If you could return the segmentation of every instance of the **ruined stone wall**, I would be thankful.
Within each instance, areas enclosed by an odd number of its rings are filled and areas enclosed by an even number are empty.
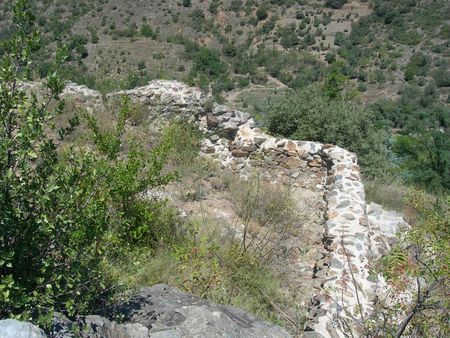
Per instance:
[[[320,290],[311,296],[311,314],[313,319],[308,328],[325,337],[344,337],[342,330],[348,330],[346,323],[353,323],[351,317],[358,318],[367,317],[371,311],[374,298],[380,291],[380,282],[383,278],[370,278],[369,274],[372,261],[389,249],[389,239],[394,236],[398,224],[403,222],[400,216],[394,213],[387,213],[375,205],[366,205],[365,194],[356,155],[335,145],[313,142],[289,140],[268,135],[258,128],[248,114],[217,104],[207,107],[208,97],[199,90],[175,81],[152,81],[145,87],[109,94],[109,98],[127,94],[137,102],[155,107],[154,112],[163,117],[171,117],[182,116],[196,122],[205,133],[202,148],[202,153],[217,160],[222,167],[235,171],[244,177],[257,165],[263,164],[276,169],[287,179],[295,179],[301,172],[308,171],[320,181],[316,188],[325,190],[326,214],[326,221],[323,226],[322,241],[327,256],[326,263],[316,266],[314,274],[321,277],[324,281]],[[70,84],[65,91],[65,96],[83,97],[100,105],[101,98],[99,94],[84,87]]]

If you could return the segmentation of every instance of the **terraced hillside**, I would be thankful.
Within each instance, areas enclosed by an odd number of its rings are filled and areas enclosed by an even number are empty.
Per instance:
[[[52,70],[47,58],[59,43],[68,43],[72,59],[66,71],[67,78],[100,90],[135,87],[156,78],[183,80],[188,83],[213,90],[217,97],[223,96],[243,108],[260,109],[263,100],[253,101],[260,96],[261,88],[280,88],[280,83],[289,88],[301,88],[324,79],[335,61],[340,61],[342,70],[367,101],[382,97],[396,97],[406,82],[424,87],[430,83],[437,88],[440,99],[446,101],[448,96],[449,24],[444,14],[450,11],[448,0],[364,1],[277,0],[265,1],[218,0],[210,1],[133,1],[103,0],[97,1],[35,0],[35,4],[40,28],[44,33],[46,48],[40,56],[42,63],[37,71],[40,77]],[[13,1],[9,0],[1,3],[0,38],[8,36],[10,11]]]

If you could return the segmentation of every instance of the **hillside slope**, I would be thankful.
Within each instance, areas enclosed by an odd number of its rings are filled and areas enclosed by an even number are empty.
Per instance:
[[[36,0],[36,13],[48,47],[41,56],[42,63],[38,70],[39,75],[46,75],[51,68],[47,58],[58,43],[68,43],[72,54],[71,64],[67,69],[67,78],[106,91],[118,88],[131,88],[156,78],[175,79],[210,88],[218,95],[234,89],[238,92],[244,87],[243,95],[233,94],[228,97],[238,105],[259,104],[250,98],[253,84],[269,88],[277,87],[269,78],[274,78],[291,88],[300,88],[323,79],[329,70],[329,65],[336,60],[342,61],[342,70],[352,81],[366,100],[396,96],[406,82],[424,87],[428,84],[437,87],[440,101],[445,102],[449,93],[449,24],[445,14],[450,10],[448,1],[411,0],[407,1],[362,0],[342,1],[292,1],[288,0],[256,1],[225,0],[221,1],[127,1],[111,0],[70,2],[62,0],[43,1]],[[13,0],[1,3],[0,38],[9,34],[8,20]],[[255,89],[256,96],[261,89]]]

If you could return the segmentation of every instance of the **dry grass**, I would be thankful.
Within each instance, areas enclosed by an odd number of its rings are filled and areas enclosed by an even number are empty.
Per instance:
[[[379,204],[391,210],[399,211],[403,211],[404,207],[404,198],[407,191],[407,187],[397,180],[385,181],[387,180],[374,180],[365,182],[366,200],[368,202],[374,202]]]
[[[276,251],[280,243],[286,239],[289,235],[291,230],[298,221],[299,213],[295,210],[294,205],[289,188],[283,185],[276,185],[263,181],[259,174],[255,173],[253,177],[247,181],[236,180],[230,187],[230,197],[236,213],[240,218],[244,225],[242,242],[242,246],[245,251],[250,251],[259,259],[264,262],[269,261]]]

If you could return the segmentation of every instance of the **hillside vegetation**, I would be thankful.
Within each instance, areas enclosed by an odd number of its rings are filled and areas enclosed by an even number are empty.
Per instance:
[[[60,311],[72,318],[85,313],[100,313],[116,299],[141,286],[164,282],[218,302],[239,306],[300,335],[307,321],[306,308],[299,308],[297,296],[286,292],[286,274],[277,244],[288,235],[299,239],[310,230],[300,220],[289,189],[266,184],[257,176],[245,182],[218,169],[216,164],[198,157],[203,135],[187,121],[172,121],[162,131],[146,119],[144,110],[125,97],[114,105],[105,97],[108,92],[147,84],[151,78],[178,79],[212,94],[203,110],[211,112],[214,100],[249,112],[261,128],[274,136],[336,144],[357,154],[366,185],[367,198],[404,212],[413,227],[376,266],[391,284],[402,289],[404,280],[416,280],[419,290],[414,308],[401,311],[412,315],[406,323],[397,324],[398,308],[382,308],[364,323],[365,331],[400,337],[404,333],[425,337],[448,332],[448,285],[450,158],[450,27],[446,15],[450,10],[450,2],[443,0],[346,1],[342,0],[225,0],[133,1],[5,0],[0,6],[0,316],[32,321],[48,329],[54,311]],[[264,240],[247,242],[225,232],[223,224],[208,218],[198,206],[196,217],[184,215],[163,195],[172,193],[185,204],[201,201],[208,192],[232,211],[245,233],[263,234]],[[85,110],[59,98],[67,80],[101,91],[104,107]],[[23,89],[22,84],[39,80],[46,90]],[[378,314],[389,318],[381,328]],[[420,293],[422,280],[431,287]],[[297,262],[307,257],[302,247]],[[276,255],[277,269],[268,263]],[[315,211],[308,221],[322,213]]]
[[[450,29],[445,14],[450,11],[450,4],[446,0],[342,1],[297,1],[289,0],[255,1],[226,0],[218,1],[162,1],[158,2],[105,0],[94,2],[89,1],[37,0],[31,2],[38,18],[37,26],[42,32],[42,43],[48,47],[38,53],[34,77],[45,77],[53,71],[49,58],[60,45],[67,44],[69,61],[61,70],[62,77],[104,92],[143,85],[153,78],[178,79],[212,92],[215,98],[251,112],[267,128],[267,96],[295,95],[291,91],[305,91],[308,86],[326,83],[346,91],[345,100],[368,108],[379,126],[392,134],[391,140],[383,142],[385,159],[406,181],[434,188],[449,188],[448,167],[448,129],[450,121],[449,100],[450,88],[449,53]],[[1,3],[0,39],[8,37],[13,32],[10,23],[12,0]],[[351,140],[326,137],[313,137],[321,142],[335,142],[345,147]],[[375,145],[359,145],[358,154],[364,158],[363,149]],[[365,173],[377,171],[373,164]],[[313,130],[302,134],[312,135],[317,132]],[[312,113],[320,107],[312,106]]]

